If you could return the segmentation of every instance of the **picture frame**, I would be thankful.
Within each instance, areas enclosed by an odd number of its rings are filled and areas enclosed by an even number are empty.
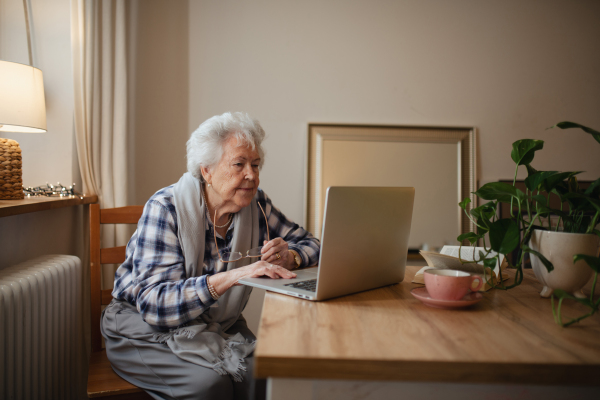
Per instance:
[[[409,144],[423,146],[426,150],[437,144],[447,144],[454,150],[454,164],[443,167],[454,170],[457,176],[452,183],[456,197],[451,199],[447,198],[441,199],[452,215],[456,235],[450,239],[455,241],[457,235],[473,230],[474,226],[467,216],[463,213],[458,204],[463,198],[471,198],[470,208],[475,206],[476,196],[472,194],[476,189],[476,129],[472,127],[448,127],[424,126],[340,124],[312,123],[308,126],[307,202],[306,215],[306,228],[319,237],[321,230],[326,191],[325,184],[336,183],[329,173],[326,155],[344,151],[351,142],[359,146],[371,146],[383,143],[387,147],[399,144]],[[377,164],[380,169],[395,168],[397,160],[390,159],[388,164],[379,159],[374,162],[367,160],[349,160],[348,163],[359,162],[367,169],[372,163]],[[394,186],[393,182],[389,184],[381,180],[380,171],[373,170],[372,174],[377,174],[378,186]],[[345,180],[342,185],[354,186],[353,182]],[[355,186],[372,186],[359,182]],[[413,216],[413,228],[415,225],[415,216]],[[434,159],[424,161],[434,163]],[[415,202],[418,202],[418,189]],[[342,160],[342,164],[347,160]]]

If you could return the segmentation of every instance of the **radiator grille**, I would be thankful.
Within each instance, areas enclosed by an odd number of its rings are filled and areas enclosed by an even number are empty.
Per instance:
[[[81,363],[82,335],[82,274],[81,261],[76,256],[54,255],[46,255],[5,269],[0,271],[0,399],[74,399],[78,397],[83,367]]]

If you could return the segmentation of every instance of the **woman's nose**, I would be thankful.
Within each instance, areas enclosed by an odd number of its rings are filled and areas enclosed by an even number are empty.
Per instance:
[[[256,177],[257,173],[250,164],[249,166],[246,166],[245,171],[245,178],[249,180],[254,180]]]

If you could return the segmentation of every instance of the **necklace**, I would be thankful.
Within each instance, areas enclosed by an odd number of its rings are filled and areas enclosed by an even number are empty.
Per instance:
[[[227,226],[231,223],[233,216],[234,215],[230,213],[230,215],[229,220],[225,223],[227,224],[221,225],[220,226],[213,223],[213,225],[217,228],[223,228]]]
[[[229,220],[223,225],[216,225],[216,221],[211,221],[213,224],[215,228],[223,228],[227,226],[232,222],[233,215],[234,214],[230,213]],[[208,203],[205,195],[204,190],[202,190],[202,195],[207,209],[208,211]]]

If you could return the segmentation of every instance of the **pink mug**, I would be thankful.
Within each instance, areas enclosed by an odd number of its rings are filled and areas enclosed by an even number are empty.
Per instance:
[[[470,291],[476,292],[482,287],[484,282],[481,277],[472,275],[466,272],[456,270],[438,269],[429,269],[424,271],[424,279],[427,290],[430,296],[435,299],[442,300],[460,300]],[[478,281],[477,287],[473,287],[474,281]]]

